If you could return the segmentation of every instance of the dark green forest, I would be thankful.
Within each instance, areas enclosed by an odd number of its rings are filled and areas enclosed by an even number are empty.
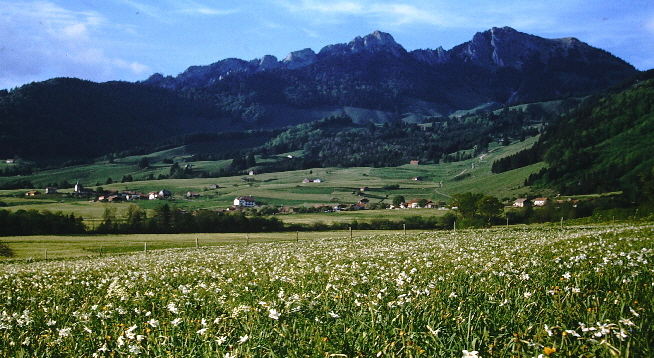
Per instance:
[[[623,191],[633,199],[644,199],[639,197],[651,182],[654,160],[654,81],[651,79],[640,82],[621,91],[615,91],[591,97],[576,109],[558,118],[541,137],[538,143],[530,149],[495,163],[492,168],[497,172],[533,163],[541,160],[547,162],[547,168],[527,179],[526,184],[531,185],[556,188],[562,195]],[[649,73],[649,79],[654,73]]]

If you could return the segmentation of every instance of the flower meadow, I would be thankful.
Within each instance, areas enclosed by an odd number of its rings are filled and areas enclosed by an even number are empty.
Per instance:
[[[0,265],[0,356],[7,357],[479,357],[653,357],[654,226],[636,226],[547,228],[535,227],[427,232],[407,235],[397,234],[172,250],[58,261],[7,262]]]

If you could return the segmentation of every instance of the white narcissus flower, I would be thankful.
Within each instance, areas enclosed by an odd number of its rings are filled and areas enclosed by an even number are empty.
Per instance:
[[[280,318],[280,314],[279,313],[276,309],[272,308],[269,310],[269,314],[268,317],[273,318],[271,319],[278,320]]]
[[[462,358],[479,358],[478,353],[478,351],[472,351],[464,350],[462,351],[463,355]]]

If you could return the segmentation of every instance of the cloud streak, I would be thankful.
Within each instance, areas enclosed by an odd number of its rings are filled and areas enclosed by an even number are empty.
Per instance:
[[[54,76],[72,76],[95,80],[109,80],[124,72],[142,76],[148,69],[146,65],[108,55],[105,48],[101,45],[102,41],[96,38],[96,32],[111,25],[106,18],[96,12],[68,10],[48,2],[16,2],[0,1],[0,32],[3,42],[0,46],[0,87],[6,88],[24,83],[26,77],[32,81]]]

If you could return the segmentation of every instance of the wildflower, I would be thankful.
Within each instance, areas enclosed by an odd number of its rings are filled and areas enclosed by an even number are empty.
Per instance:
[[[556,348],[544,347],[544,353],[549,356],[550,355],[556,352],[557,351]]]
[[[46,322],[47,327],[48,326],[52,326],[56,324],[56,321],[54,320],[50,320]]]
[[[635,326],[635,324],[629,319],[625,319],[623,318],[619,320],[619,324],[620,323],[627,326]]]
[[[58,333],[60,337],[67,337],[71,335],[70,333],[71,329],[72,328],[64,328],[62,329],[58,329]]]
[[[216,343],[219,345],[221,345],[225,343],[227,339],[227,336],[222,336],[217,339],[216,338]]]
[[[205,333],[208,329],[209,328],[203,328],[199,330],[196,333],[200,335],[204,335]]]
[[[464,350],[462,351],[463,355],[462,358],[478,358],[478,351],[472,351]]]
[[[641,315],[637,313],[634,309],[630,307],[629,309],[633,316],[638,317]]]
[[[524,292],[524,294],[523,294],[525,298],[528,298],[532,296],[532,293],[530,292]]]
[[[171,323],[173,326],[177,326],[182,322],[182,318],[179,318],[179,317],[171,321]]]
[[[157,327],[159,325],[159,321],[154,319],[150,319],[147,323],[152,327]]]
[[[140,354],[141,352],[141,347],[140,347],[136,345],[130,345],[129,348],[129,352],[133,354]]]
[[[547,332],[549,336],[552,336],[553,334],[552,330],[550,329],[548,325],[544,325],[544,328],[546,332]]]
[[[529,274],[525,273],[522,273],[519,278],[522,280],[529,280],[530,278]]]
[[[625,333],[627,332],[623,329],[620,329],[620,331],[614,331],[614,334],[621,340],[623,341],[629,336]]]
[[[268,317],[273,318],[271,319],[278,320],[280,318],[280,314],[279,313],[276,309],[272,308],[269,310],[269,314]]]
[[[239,344],[245,343],[249,338],[249,335],[244,335],[246,336],[241,336],[239,340]]]
[[[563,276],[563,278],[568,279],[572,278],[571,277],[571,276],[570,272],[566,272]]]
[[[340,318],[340,316],[332,311],[330,311],[329,314],[332,318]]]
[[[582,336],[580,335],[574,330],[565,330],[564,332],[565,334],[569,334],[575,337],[581,338],[580,337]]]
[[[449,296],[449,298],[454,298],[458,297],[456,293],[457,292],[451,292]]]
[[[169,303],[167,306],[167,308],[170,312],[174,314],[178,314],[179,313],[178,309],[175,304],[176,303]]]

